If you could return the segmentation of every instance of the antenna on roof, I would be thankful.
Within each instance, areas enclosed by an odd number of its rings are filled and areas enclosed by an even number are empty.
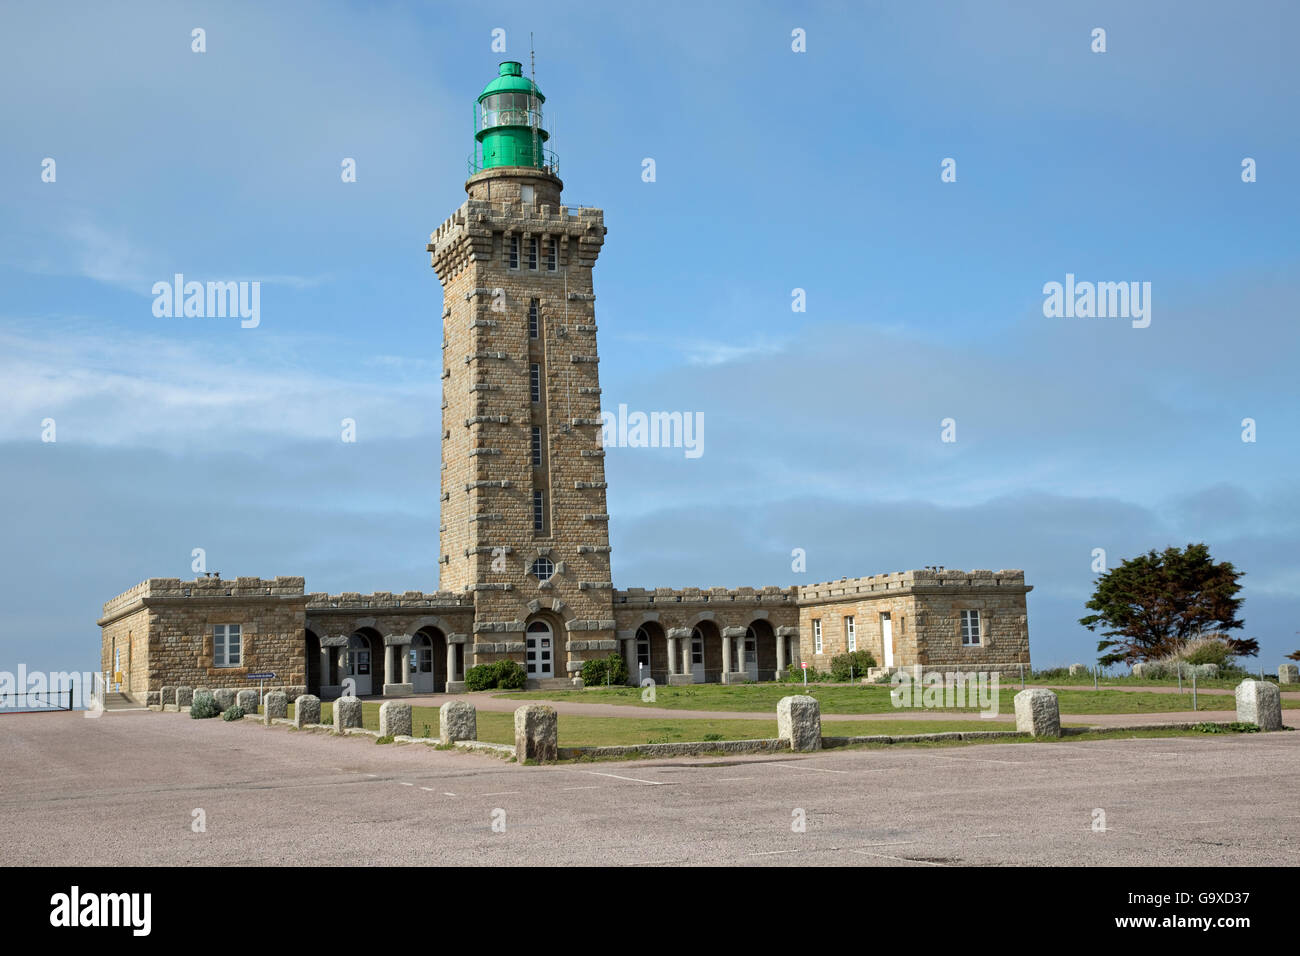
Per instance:
[[[537,98],[538,90],[535,75],[535,53],[533,45],[533,35],[530,30],[530,79],[533,87],[529,95],[529,100],[532,107],[529,111],[530,125],[532,129],[532,145],[534,165],[538,168],[544,168],[545,165],[539,150],[538,121],[537,115],[540,108]]]

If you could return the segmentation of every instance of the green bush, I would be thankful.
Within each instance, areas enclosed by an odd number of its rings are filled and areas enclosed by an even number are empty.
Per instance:
[[[866,677],[867,668],[876,666],[876,661],[869,651],[856,651],[834,656],[831,661],[830,677],[834,682],[844,683]]]
[[[495,687],[496,679],[495,665],[485,664],[479,664],[467,670],[465,676],[465,683],[467,691],[481,691]]]
[[[798,662],[791,662],[787,668],[784,680],[790,683],[804,683],[804,673]],[[818,671],[811,664],[806,671],[808,684],[825,681],[830,678],[830,674]]]
[[[527,679],[526,669],[518,662],[512,659],[503,659],[494,665],[495,686],[504,689],[520,689],[524,687]]]
[[[607,658],[589,660],[583,663],[582,678],[584,685],[589,687],[606,685],[615,686],[625,685],[628,679],[628,672],[625,660],[619,654],[610,654]]]
[[[508,689],[521,689],[525,684],[528,675],[522,665],[511,659],[504,659],[494,663],[478,665],[469,669],[466,673],[465,679],[466,689],[470,691],[479,691],[497,688]]]
[[[241,720],[245,715],[244,710],[237,705],[235,705],[222,712],[221,716],[224,721],[234,721]]]
[[[190,716],[194,719],[205,719],[217,717],[220,712],[217,704],[214,698],[207,694],[194,697],[190,710]]]

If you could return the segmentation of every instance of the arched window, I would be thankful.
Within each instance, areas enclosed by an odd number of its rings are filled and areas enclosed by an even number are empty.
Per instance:
[[[543,556],[533,562],[530,571],[540,582],[546,582],[553,576],[555,569],[553,562],[547,557]]]
[[[348,653],[351,673],[357,675],[370,675],[370,644],[361,634],[354,634],[349,638]]]
[[[704,636],[703,632],[698,626],[692,629],[691,644],[691,660],[693,665],[697,664],[702,665],[704,662]]]
[[[648,669],[650,666],[650,635],[644,626],[638,628],[636,635],[636,645],[637,663]]]

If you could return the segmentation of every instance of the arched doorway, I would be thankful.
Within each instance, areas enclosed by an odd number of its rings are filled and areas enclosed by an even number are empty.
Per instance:
[[[435,627],[423,628],[413,635],[409,651],[410,657],[410,675],[414,693],[434,693],[440,687],[445,688],[446,678],[446,639],[442,632]]]
[[[525,646],[525,665],[528,678],[541,680],[554,678],[554,661],[555,641],[551,626],[547,621],[537,620],[527,626]]]
[[[750,680],[757,681],[763,675],[762,679],[780,679],[777,673],[776,636],[770,623],[762,618],[752,622],[747,628],[742,655],[745,670]]]
[[[656,622],[645,622],[636,631],[632,658],[628,663],[629,678],[631,683],[639,685],[642,680],[649,678],[657,684],[666,684],[670,670],[668,656],[667,639],[662,627]]]
[[[312,630],[307,629],[305,633],[305,652],[306,658],[305,665],[307,693],[321,697],[322,676],[321,669],[322,657],[319,637]],[[328,681],[328,675],[324,676]]]
[[[353,682],[353,693],[359,697],[373,695],[373,668],[379,657],[375,652],[374,636],[360,630],[350,636],[347,648],[347,657],[344,678]]]
[[[690,642],[690,657],[692,678],[694,683],[713,682],[720,682],[722,673],[722,649],[720,632],[712,621],[704,620],[693,626]]]

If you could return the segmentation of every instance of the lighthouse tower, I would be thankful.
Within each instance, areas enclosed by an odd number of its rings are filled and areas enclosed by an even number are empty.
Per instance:
[[[434,232],[427,247],[443,289],[440,589],[474,593],[475,619],[465,655],[465,667],[510,657],[521,662],[538,686],[568,677],[587,659],[606,656],[616,649],[592,271],[606,234],[602,209],[564,207],[557,162],[543,124],[544,96],[516,61],[507,61],[477,99],[466,201]]]

